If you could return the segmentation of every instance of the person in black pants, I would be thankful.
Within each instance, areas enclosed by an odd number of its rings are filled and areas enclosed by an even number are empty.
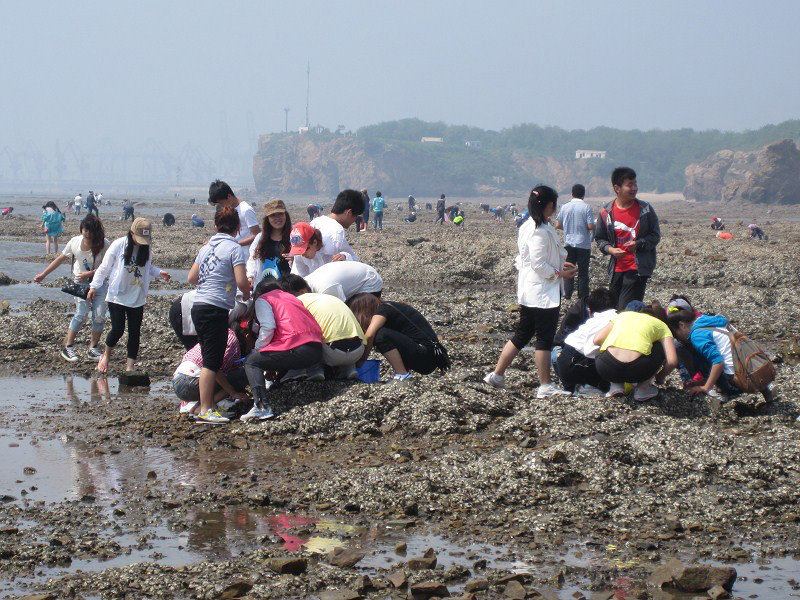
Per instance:
[[[373,347],[385,356],[395,372],[394,381],[404,382],[413,379],[412,371],[422,374],[431,374],[438,367],[433,344],[439,340],[430,323],[416,309],[406,304],[397,302],[386,302],[370,293],[353,295],[348,304],[364,330],[368,345],[359,364],[363,364]]]
[[[437,212],[437,218],[435,223],[443,224],[445,215],[445,194],[441,194],[440,198],[437,202],[436,208]]]

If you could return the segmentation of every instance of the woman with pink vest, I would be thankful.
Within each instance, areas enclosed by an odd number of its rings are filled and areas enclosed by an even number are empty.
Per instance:
[[[255,318],[259,325],[259,331],[254,350],[250,354],[245,363],[245,372],[254,396],[254,407],[240,418],[245,421],[253,419],[263,420],[275,416],[267,400],[267,389],[264,372],[294,369],[304,369],[320,362],[322,358],[322,331],[314,317],[295,296],[282,290],[274,278],[266,278],[259,283],[254,294],[255,300],[254,304]]]

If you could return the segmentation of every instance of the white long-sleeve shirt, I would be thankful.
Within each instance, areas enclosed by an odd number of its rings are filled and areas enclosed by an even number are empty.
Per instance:
[[[330,262],[333,255],[341,253],[345,256],[347,260],[360,261],[359,257],[354,251],[347,240],[344,227],[331,217],[323,215],[315,218],[309,224],[320,230],[322,237],[323,245],[317,255],[321,254],[325,257],[324,263]]]
[[[96,271],[90,286],[93,290],[100,288],[108,277],[109,283],[106,301],[125,305],[133,308],[144,305],[149,289],[151,278],[161,276],[161,269],[152,265],[152,255],[145,265],[137,268],[138,272],[134,280],[140,284],[143,292],[136,301],[131,304],[126,304],[126,298],[128,290],[128,269],[133,267],[124,265],[123,257],[127,244],[127,235],[112,242],[107,251],[100,266]]]
[[[276,323],[273,310],[271,306],[267,300],[263,298],[258,298],[255,302],[255,311],[259,326],[258,337],[255,344],[255,350],[260,351],[268,345],[272,340],[276,327]]]
[[[567,256],[566,250],[562,247],[557,233],[553,227],[545,223],[539,226],[532,219],[528,219],[520,228],[518,236],[518,244],[519,254],[514,262],[519,270],[517,295],[519,304],[526,307],[545,308],[559,307],[562,283],[559,273]]]

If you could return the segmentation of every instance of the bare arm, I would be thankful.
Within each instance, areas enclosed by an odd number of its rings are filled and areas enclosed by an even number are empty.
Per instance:
[[[667,337],[660,340],[665,353],[666,361],[660,372],[656,375],[656,382],[660,385],[664,383],[667,377],[678,365],[678,358],[673,337]]]
[[[596,346],[601,346],[608,336],[611,331],[613,327],[613,323],[609,323],[609,324],[599,331],[595,336],[593,340]]]
[[[374,315],[371,320],[369,326],[365,335],[367,342],[362,356],[356,364],[360,366],[366,361],[374,345],[374,340],[377,333],[386,323],[386,317],[379,315]]]
[[[40,273],[35,276],[34,279],[35,282],[40,283],[44,280],[44,278],[61,265],[69,260],[68,257],[63,254],[60,254]]]
[[[241,247],[250,246],[253,242],[256,236],[261,230],[259,225],[254,225],[249,228],[250,232],[251,232],[251,236],[243,239],[238,242]]]
[[[250,296],[250,282],[247,277],[245,265],[242,264],[234,266],[234,274],[238,289],[242,292],[243,300],[247,301]]]
[[[188,283],[193,285],[197,285],[199,278],[199,263],[195,262],[190,269],[187,278]]]

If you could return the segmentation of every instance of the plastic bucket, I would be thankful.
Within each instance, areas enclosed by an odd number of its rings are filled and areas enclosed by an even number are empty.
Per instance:
[[[380,381],[380,360],[366,360],[362,366],[357,368],[357,373],[360,380],[365,383],[372,383]]]

